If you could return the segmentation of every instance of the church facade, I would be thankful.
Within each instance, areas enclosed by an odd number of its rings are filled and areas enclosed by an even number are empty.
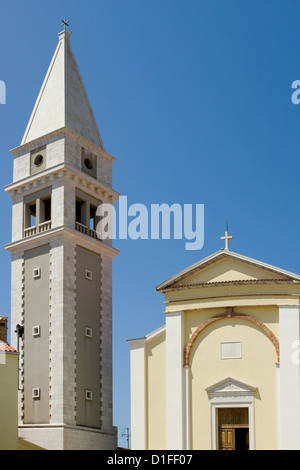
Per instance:
[[[14,149],[13,180],[6,188],[12,199],[12,240],[6,247],[12,257],[11,332],[11,343],[19,352],[19,436],[43,448],[51,450],[74,449],[115,449],[117,444],[116,430],[113,426],[112,379],[112,260],[118,252],[108,240],[102,241],[97,234],[97,207],[103,203],[113,204],[119,195],[112,189],[112,165],[115,158],[106,152],[70,42],[70,33],[62,31],[52,60],[32,113],[21,144]]]
[[[225,237],[225,248],[209,256],[157,286],[157,290],[165,295],[165,325],[142,338],[130,340],[131,382],[131,409],[132,449],[233,450],[253,450],[300,449],[300,368],[299,364],[300,332],[300,276],[230,251],[227,231]]]

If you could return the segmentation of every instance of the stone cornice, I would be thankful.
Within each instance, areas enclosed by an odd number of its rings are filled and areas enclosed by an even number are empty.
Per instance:
[[[65,423],[57,423],[37,424],[39,423],[31,424],[24,424],[22,423],[17,426],[21,429],[28,429],[32,428],[41,429],[45,428],[46,429],[72,429],[77,431],[78,432],[82,431],[84,432],[88,431],[89,432],[100,434],[111,435],[115,435],[114,431],[108,430],[106,430],[102,428],[93,428],[86,426],[63,424]]]
[[[23,250],[48,243],[54,239],[63,237],[67,237],[73,240],[76,244],[97,252],[108,256],[112,258],[118,254],[119,250],[106,244],[100,240],[91,237],[68,227],[64,226],[59,226],[61,227],[54,228],[48,231],[34,235],[34,236],[15,241],[5,245],[5,249],[10,252],[23,251]]]
[[[86,147],[96,154],[102,156],[113,163],[117,159],[99,147],[73,131],[72,131],[66,127],[63,127],[59,129],[36,139],[12,149],[10,151],[12,154],[17,155],[22,153],[26,150],[34,149],[36,146],[40,146],[44,144],[52,138],[60,135],[65,136],[63,135],[68,135],[78,140]]]
[[[276,284],[289,284],[293,285],[296,284],[300,284],[300,281],[296,280],[286,279],[247,279],[245,280],[236,280],[213,282],[214,281],[209,282],[197,283],[193,284],[189,284],[183,285],[185,284],[165,288],[160,290],[160,292],[165,293],[175,291],[202,288],[219,287],[223,287],[239,285]]]
[[[92,195],[97,198],[101,198],[113,202],[119,198],[119,193],[103,183],[91,177],[85,173],[72,167],[66,163],[64,163],[41,172],[5,186],[5,191],[9,193],[12,198],[18,195],[25,195],[32,192],[34,190],[35,192],[40,190],[57,180],[61,178],[67,178],[73,181],[79,189]]]

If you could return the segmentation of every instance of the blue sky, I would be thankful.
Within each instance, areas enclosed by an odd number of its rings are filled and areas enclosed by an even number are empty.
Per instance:
[[[114,261],[113,293],[114,349],[114,423],[120,429],[119,445],[127,445],[121,434],[130,424],[129,348],[126,339],[144,336],[164,323],[163,295],[155,291],[156,285],[188,266],[223,247],[220,237],[224,234],[226,218],[234,238],[231,250],[294,272],[300,273],[299,177],[300,107],[291,103],[292,81],[300,79],[300,4],[295,0],[103,0],[42,2],[35,0],[1,1],[0,24],[0,80],[5,81],[7,89],[6,105],[0,105],[1,188],[12,181],[12,156],[8,151],[19,145],[57,43],[62,18],[69,18],[73,47],[107,151],[118,159],[114,164],[114,189],[128,197],[128,203],[142,203],[148,207],[154,203],[205,204],[205,244],[200,251],[186,251],[184,240],[118,240],[113,244],[121,251]],[[10,314],[10,255],[2,248],[0,252],[1,314]],[[9,196],[2,190],[0,194],[2,214],[1,247],[9,242],[11,234],[11,205]]]

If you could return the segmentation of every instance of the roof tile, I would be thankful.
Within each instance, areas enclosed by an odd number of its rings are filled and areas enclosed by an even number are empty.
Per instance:
[[[7,343],[2,341],[0,341],[0,351],[9,352],[19,352]]]

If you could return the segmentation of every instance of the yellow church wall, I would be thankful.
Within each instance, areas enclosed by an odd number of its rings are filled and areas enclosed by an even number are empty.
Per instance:
[[[0,352],[0,394],[1,398],[0,407],[0,423],[1,427],[0,438],[0,450],[18,450],[18,403],[17,399],[18,383],[18,355],[14,353],[8,353]]]
[[[166,449],[166,365],[165,356],[166,352],[165,341],[165,334],[160,334],[147,342],[146,354],[147,372],[147,440],[148,444],[146,448],[159,450]]]
[[[211,449],[210,434],[210,407],[208,394],[205,389],[210,386],[228,377],[241,381],[257,388],[254,401],[255,441],[255,449],[277,449],[276,420],[276,354],[274,346],[267,336],[255,325],[240,319],[223,319],[209,326],[197,337],[192,349],[190,359],[191,372],[190,377],[191,428],[192,444],[193,449]],[[242,358],[236,359],[220,359],[220,342],[241,342],[242,348]]]

